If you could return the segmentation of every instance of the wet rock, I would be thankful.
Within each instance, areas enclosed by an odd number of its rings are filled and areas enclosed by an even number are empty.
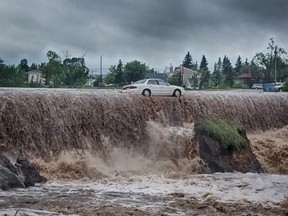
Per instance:
[[[46,179],[40,175],[38,171],[36,169],[26,158],[22,156],[18,157],[16,166],[13,165],[8,158],[2,155],[0,155],[0,189],[5,190],[11,189],[14,188],[23,188],[36,185],[35,184],[35,183],[39,183],[46,182]]]
[[[204,132],[196,132],[195,137],[198,144],[200,157],[205,161],[209,168],[212,173],[219,172],[234,172],[234,171],[246,173],[247,172],[255,172],[260,173],[264,171],[256,157],[252,151],[250,145],[250,141],[247,139],[246,132],[242,129],[238,131],[241,136],[246,140],[245,147],[239,150],[236,150],[232,148],[224,148],[222,144],[216,139],[208,133]]]
[[[43,183],[47,181],[47,179],[39,174],[34,165],[29,162],[24,156],[20,156],[17,159],[17,161],[16,165],[19,171],[24,177],[24,183],[26,187],[33,186],[36,184],[34,183]]]
[[[0,189],[5,190],[18,187],[23,188],[25,187],[21,179],[17,174],[17,170],[16,169],[7,157],[0,155]]]
[[[16,175],[18,175],[18,173],[16,167],[12,164],[8,158],[2,155],[0,155],[0,166],[1,164],[4,168],[5,167],[9,170]]]

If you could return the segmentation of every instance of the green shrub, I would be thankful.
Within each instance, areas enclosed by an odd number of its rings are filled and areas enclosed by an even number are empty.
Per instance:
[[[42,84],[40,83],[35,82],[31,81],[29,84],[29,87],[32,88],[37,88],[42,87]]]
[[[202,133],[206,133],[218,141],[219,141],[222,146],[226,149],[239,150],[246,147],[246,142],[245,138],[243,138],[239,132],[241,129],[238,124],[233,121],[229,120],[220,119],[214,118],[210,118],[212,119],[204,119],[197,124],[196,123],[195,129],[196,133],[198,132]]]
[[[288,92],[288,80],[286,80],[283,85],[283,91]]]
[[[222,79],[220,83],[220,84],[215,87],[218,89],[229,89],[230,88]]]
[[[233,85],[233,88],[243,89],[247,89],[249,87],[247,85],[240,81],[235,81]]]
[[[181,81],[182,83],[180,74],[181,73],[174,75],[168,78],[168,83],[170,83],[172,85],[176,85],[181,86],[181,84],[182,86]]]

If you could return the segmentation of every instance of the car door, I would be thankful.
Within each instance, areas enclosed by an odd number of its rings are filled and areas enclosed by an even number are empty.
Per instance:
[[[159,95],[164,95],[162,96],[166,95],[164,96],[168,95],[172,95],[173,93],[168,83],[167,84],[164,80],[160,80],[160,79],[156,81],[158,82],[160,89],[159,87],[160,91],[159,89]]]
[[[158,82],[154,79],[149,79],[147,83],[149,90],[150,88],[151,94],[152,95],[158,95],[160,90],[159,87]]]

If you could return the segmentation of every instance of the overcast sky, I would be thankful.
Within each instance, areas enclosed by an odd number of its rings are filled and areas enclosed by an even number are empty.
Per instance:
[[[211,69],[219,57],[228,56],[234,65],[238,54],[244,59],[253,57],[256,52],[265,52],[269,38],[273,37],[278,44],[288,50],[288,0],[80,0],[0,0],[0,57],[8,64],[18,64],[22,58],[26,58],[30,64],[34,63],[47,62],[46,54],[48,50],[53,50],[63,57],[66,50],[71,56],[79,57],[85,54],[86,65],[91,69],[99,69],[100,56],[103,55],[103,68],[107,69],[111,64],[117,64],[120,58],[124,63],[134,60],[138,60],[145,63],[151,68],[156,68],[161,71],[171,63],[176,66],[181,64],[185,55],[189,50],[192,55],[193,60],[199,63],[204,53]]]

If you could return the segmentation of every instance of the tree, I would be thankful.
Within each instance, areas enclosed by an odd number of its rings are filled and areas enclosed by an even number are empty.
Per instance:
[[[45,84],[48,85],[55,87],[55,86],[59,86],[65,75],[63,70],[62,63],[60,56],[55,52],[50,50],[47,53],[48,62],[43,69],[43,73],[45,80]]]
[[[248,65],[248,69],[250,70],[246,70],[252,73],[254,80],[254,82],[258,83],[262,83],[263,75],[264,77],[263,72],[263,70],[261,68],[253,58]]]
[[[72,58],[68,58],[63,61],[63,68],[65,72],[65,78],[63,79],[63,83],[69,87],[76,87],[83,86],[86,82],[88,77],[89,71],[87,67],[85,66],[85,62],[84,58],[78,58],[74,57]]]
[[[264,81],[265,83],[272,82],[274,79],[275,83],[279,78],[283,78],[282,72],[286,73],[280,68],[283,68],[283,61],[285,65],[285,60],[281,58],[282,53],[283,54],[287,54],[284,48],[282,48],[278,45],[276,45],[274,40],[275,39],[271,38],[269,40],[267,49],[271,51],[265,54],[261,52],[256,54],[253,59],[259,65],[261,65],[264,72]],[[280,66],[278,72],[278,66]]]
[[[147,74],[149,73],[149,69],[147,65],[136,60],[127,63],[124,68],[124,77],[128,84],[129,83],[134,82],[138,80],[146,78]]]
[[[120,59],[115,72],[116,72],[115,77],[114,83],[119,85],[121,86],[125,84],[123,69],[123,65],[121,59]]]
[[[37,70],[38,68],[37,64],[36,63],[32,63],[30,67],[29,66],[29,70]]]
[[[180,77],[180,73],[178,73],[174,75],[169,77],[168,80],[168,81],[171,85],[175,85],[180,86],[182,85],[181,81],[179,77]]]
[[[6,65],[4,61],[0,57],[0,86],[5,87],[19,87],[23,86],[26,80],[25,71],[20,68],[21,67],[16,67],[13,65]]]
[[[212,75],[213,77],[214,84],[215,86],[219,86],[221,82],[222,78],[222,61],[220,57],[218,58],[218,62],[214,64],[214,70]]]
[[[271,52],[270,57],[268,52],[268,55],[267,53],[265,57],[268,57],[269,59],[269,67],[267,64],[266,70],[267,72],[265,74],[265,79],[269,82],[271,82],[272,78],[271,79],[272,64],[273,58],[273,54],[275,47],[275,43],[273,38],[268,39],[271,41],[267,43],[269,44],[268,45],[267,50],[268,48]],[[266,59],[262,59],[265,61],[266,61]]]
[[[276,78],[278,78],[277,75],[277,67],[278,61],[279,63],[282,59],[281,58],[281,54],[287,54],[287,53],[284,48],[282,48],[276,45],[274,51],[274,80],[276,83],[278,79]]]
[[[199,84],[199,89],[201,89],[205,86],[207,87],[209,85],[210,73],[209,69],[208,68],[208,63],[206,59],[205,55],[203,55],[202,58],[200,65],[200,72],[201,76]]]
[[[202,57],[199,69],[201,70],[205,70],[208,71],[208,63],[206,59],[205,55],[202,55]]]
[[[193,60],[191,55],[189,51],[188,52],[184,58],[182,65],[184,67],[191,69],[193,68]]]
[[[184,67],[195,70],[197,69],[195,63],[194,65],[192,57],[189,51],[188,52],[184,58],[182,65]]]
[[[238,77],[241,73],[242,64],[242,60],[240,56],[241,55],[239,55],[236,61],[234,70],[235,72],[235,76]]]
[[[104,82],[107,84],[115,84],[116,69],[116,65],[111,65],[109,69],[109,73],[105,76]]]
[[[27,59],[23,59],[20,61],[20,65],[19,65],[21,70],[25,71],[26,72],[30,71],[29,70],[28,62]]]
[[[232,87],[234,83],[235,75],[234,75],[232,66],[230,61],[228,57],[225,55],[223,59],[222,68],[222,72],[225,76],[225,81],[224,79],[225,84],[229,86],[230,87]]]

